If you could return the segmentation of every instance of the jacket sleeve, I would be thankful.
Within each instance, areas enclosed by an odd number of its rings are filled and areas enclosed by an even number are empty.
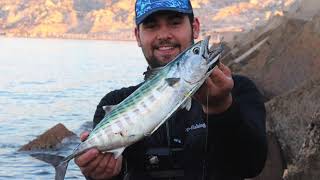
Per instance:
[[[233,76],[235,84],[232,94],[233,98],[233,103],[227,111],[223,113],[215,115],[206,115],[208,119],[208,142],[209,164],[209,168],[215,169],[222,174],[228,174],[234,176],[239,176],[243,178],[253,177],[259,174],[263,168],[266,159],[267,151],[267,146],[265,122],[266,113],[262,96],[257,89],[253,82],[242,76]]]

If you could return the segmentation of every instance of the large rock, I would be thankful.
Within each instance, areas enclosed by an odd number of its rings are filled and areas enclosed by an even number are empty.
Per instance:
[[[70,137],[75,137],[76,135],[72,132],[67,129],[63,124],[59,123],[38,137],[27,144],[23,146],[19,149],[19,151],[23,151],[40,150],[57,148],[60,143],[61,143],[63,139]]]
[[[236,34],[234,37],[232,41],[226,41],[227,45],[230,49],[230,51],[229,52],[227,48],[228,53],[228,57],[224,57],[225,61],[224,63],[228,64],[232,64],[229,62],[240,56],[260,41],[270,35],[271,32],[273,31],[287,20],[287,18],[282,16],[273,16],[266,24],[259,26],[258,26],[248,32],[244,32]]]
[[[267,127],[268,131],[275,133],[278,138],[282,148],[285,152],[286,158],[290,163],[298,154],[307,134],[306,128],[311,125],[310,124],[315,122],[320,121],[320,76],[311,80],[307,83],[301,87],[294,90],[284,95],[280,96],[274,98],[266,104],[267,114]]]
[[[320,174],[320,125],[319,121],[317,122],[311,123],[308,129],[307,130],[307,135],[304,142],[302,147],[294,163],[294,165],[290,165],[284,176],[284,180],[319,180]]]
[[[303,82],[308,80],[318,73],[320,66],[320,51],[318,51],[320,44],[320,10],[318,14],[311,21],[307,21],[299,19],[291,19],[287,17],[283,17],[283,23],[275,29],[268,31],[256,40],[249,43],[242,49],[238,51],[243,53],[262,39],[268,37],[268,40],[257,50],[241,62],[232,66],[231,66],[235,73],[243,74],[254,80],[267,99],[270,99],[275,96],[289,91],[297,87]]]
[[[288,177],[293,177],[289,180],[295,180],[294,177],[305,177],[298,180],[309,180],[313,179],[308,177],[320,177],[320,176],[315,176],[320,170],[320,140],[319,142],[320,132],[319,128],[320,120],[320,74],[318,77],[314,78],[299,88],[286,94],[274,98],[266,104],[267,114],[267,127],[268,131],[274,133],[278,139],[285,159],[288,165],[289,169],[287,172],[294,174],[294,176],[285,175]],[[294,169],[300,169],[298,171]]]
[[[302,0],[295,10],[290,12],[286,13],[284,17],[274,17],[265,27],[261,27],[246,34],[239,35],[235,41],[227,44],[230,49],[228,56],[224,56],[224,61],[232,67],[233,72],[245,75],[254,80],[266,98],[268,139],[269,149],[268,157],[265,168],[259,176],[253,179],[257,180],[304,180],[319,180],[320,174],[320,132],[319,128],[320,120],[320,76],[318,72],[320,67],[320,1],[316,0]],[[248,56],[243,56],[248,50],[252,50],[259,42],[264,42]],[[244,57],[236,64],[234,60],[239,60],[239,57]],[[288,169],[284,171],[285,165]],[[278,147],[276,142],[280,142]]]

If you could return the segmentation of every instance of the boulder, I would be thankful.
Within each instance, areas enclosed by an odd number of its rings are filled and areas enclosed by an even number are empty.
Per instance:
[[[285,174],[286,180],[310,180],[314,177],[319,177],[320,167],[320,131],[319,127],[320,121],[320,75],[317,77],[312,79],[300,87],[292,91],[280,96],[274,98],[266,104],[267,114],[267,128],[268,132],[271,132],[276,135],[282,150],[284,158],[289,167]]]
[[[67,129],[63,124],[59,123],[38,137],[27,144],[23,146],[18,150],[20,151],[24,151],[43,150],[49,150],[55,148],[57,148],[60,143],[66,138],[75,137],[76,135],[72,132]]]
[[[260,175],[250,180],[318,180],[320,176],[320,94],[320,75],[316,78],[314,78],[300,87],[293,90],[283,95],[274,98],[266,103],[267,116],[268,146],[268,157],[264,168]]]
[[[280,143],[281,147],[284,152],[285,158],[290,164],[293,160],[298,154],[304,141],[307,136],[307,132],[306,130],[310,124],[320,121],[320,76],[311,80],[299,88],[280,96],[274,98],[266,104],[267,116],[267,128],[269,132],[273,132],[277,137]]]
[[[224,57],[224,61],[226,64],[230,64],[233,62],[230,62],[243,54],[249,49],[251,48],[260,41],[265,38],[269,36],[271,32],[285,22],[287,18],[282,16],[273,16],[267,23],[260,26],[258,26],[248,32],[245,32],[239,33],[235,35],[232,41],[227,41],[226,44],[229,48],[230,50],[227,57]]]
[[[320,126],[319,119],[317,122],[311,123],[307,130],[307,135],[297,157],[296,158],[294,163],[288,167],[288,169],[284,175],[284,180],[319,180],[320,174]]]
[[[234,73],[245,75],[254,81],[265,97],[266,102],[268,142],[269,147],[268,158],[264,169],[260,175],[252,180],[319,180],[320,174],[320,76],[318,72],[320,68],[320,24],[320,0],[301,0],[295,10],[287,11],[283,17],[275,17],[264,27],[260,27],[246,34],[241,34],[237,36],[234,42],[227,43],[230,50],[227,55],[223,57],[223,62],[229,65]],[[248,51],[252,51],[251,55],[244,56]],[[254,49],[260,42],[260,46]]]
[[[320,66],[320,51],[316,51],[320,46],[320,9],[318,14],[309,21],[298,19],[291,19],[288,17],[282,17],[282,24],[272,30],[272,28],[266,28],[266,32],[258,37],[253,41],[238,43],[228,47],[238,49],[236,54],[233,58],[239,56],[253,47],[258,43],[267,38],[266,42],[263,44],[249,56],[238,63],[231,63],[230,66],[235,73],[247,76],[256,82],[257,86],[268,100],[276,96],[287,92],[297,87],[302,83],[308,80],[318,73]],[[270,23],[272,24],[276,24],[281,20],[277,19],[277,23]],[[241,48],[237,46],[242,45]]]

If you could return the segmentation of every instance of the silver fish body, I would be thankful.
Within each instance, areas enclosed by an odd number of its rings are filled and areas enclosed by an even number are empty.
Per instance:
[[[147,136],[149,136],[154,132],[175,112],[180,108],[191,109],[191,97],[200,87],[218,62],[222,52],[222,47],[217,48],[212,51],[208,50],[209,36],[206,39],[195,44],[184,51],[155,74],[148,79],[134,92],[111,110],[92,131],[87,139],[79,145],[71,155],[65,158],[59,164],[55,163],[56,169],[56,180],[64,179],[68,161],[91,148],[96,148],[103,152],[113,152],[117,158],[125,148]]]
[[[163,68],[155,75],[145,81],[143,85],[136,90],[132,94],[111,110],[95,128],[91,133],[87,140],[80,145],[76,151],[76,154],[91,148],[95,147],[102,151],[108,151],[116,153],[116,156],[120,155],[124,148],[136,142],[146,136],[150,135],[155,131],[176,111],[183,106],[189,108],[191,101],[191,97],[203,83],[210,74],[212,69],[218,61],[222,51],[221,46],[211,53],[208,48],[209,36],[206,39],[195,44],[177,56],[177,58]]]

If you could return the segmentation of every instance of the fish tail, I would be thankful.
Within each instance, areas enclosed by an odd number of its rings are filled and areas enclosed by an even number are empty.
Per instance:
[[[65,161],[61,162],[58,166],[55,166],[55,170],[56,172],[55,176],[55,180],[64,180],[64,179],[68,165],[68,162],[70,161]]]
[[[47,154],[32,154],[31,156],[35,158],[45,162],[54,166],[55,170],[55,180],[64,180],[64,179],[68,165],[69,161],[74,157],[67,156],[66,158],[62,156]]]

